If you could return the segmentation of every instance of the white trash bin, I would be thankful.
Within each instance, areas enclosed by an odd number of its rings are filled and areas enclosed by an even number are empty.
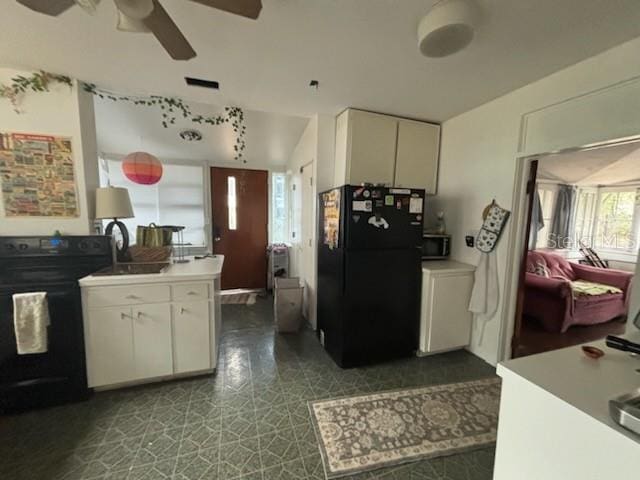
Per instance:
[[[276,331],[282,333],[293,332],[297,332],[301,326],[302,316],[303,288],[300,284],[298,277],[291,278],[275,277],[274,302],[274,315]]]

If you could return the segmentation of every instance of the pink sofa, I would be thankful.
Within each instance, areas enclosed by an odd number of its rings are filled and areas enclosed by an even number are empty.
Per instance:
[[[565,332],[571,325],[591,325],[605,322],[627,314],[630,288],[633,274],[622,271],[592,267],[569,262],[561,256],[547,252],[535,250],[528,253],[525,286],[524,314],[538,320],[545,330],[552,332]],[[577,279],[609,285],[621,289],[624,293],[609,293],[595,296],[581,295],[573,295],[570,282]]]

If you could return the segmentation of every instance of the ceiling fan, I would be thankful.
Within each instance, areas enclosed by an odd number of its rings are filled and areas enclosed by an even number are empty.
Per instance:
[[[174,60],[189,60],[197,55],[185,37],[162,6],[158,0],[114,0],[118,13],[117,30],[132,32],[151,32]],[[51,16],[57,16],[77,4],[90,13],[94,12],[100,0],[15,0],[19,3],[34,11]],[[257,19],[262,8],[261,0],[191,0],[200,4],[252,19]]]

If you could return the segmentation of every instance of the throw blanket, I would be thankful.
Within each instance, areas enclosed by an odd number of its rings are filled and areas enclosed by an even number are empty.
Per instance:
[[[571,285],[572,293],[575,295],[584,295],[595,296],[607,294],[612,294],[623,293],[623,291],[616,287],[604,284],[592,282],[581,280],[570,281]]]

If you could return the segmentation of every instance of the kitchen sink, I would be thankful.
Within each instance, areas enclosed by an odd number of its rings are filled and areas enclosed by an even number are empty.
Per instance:
[[[610,414],[614,421],[623,427],[639,435],[640,435],[640,388],[632,392],[619,396],[609,401],[609,408]]]
[[[169,263],[129,263],[131,264],[121,263],[102,269],[92,275],[100,276],[123,275],[152,274],[158,274],[164,272],[169,267]]]

